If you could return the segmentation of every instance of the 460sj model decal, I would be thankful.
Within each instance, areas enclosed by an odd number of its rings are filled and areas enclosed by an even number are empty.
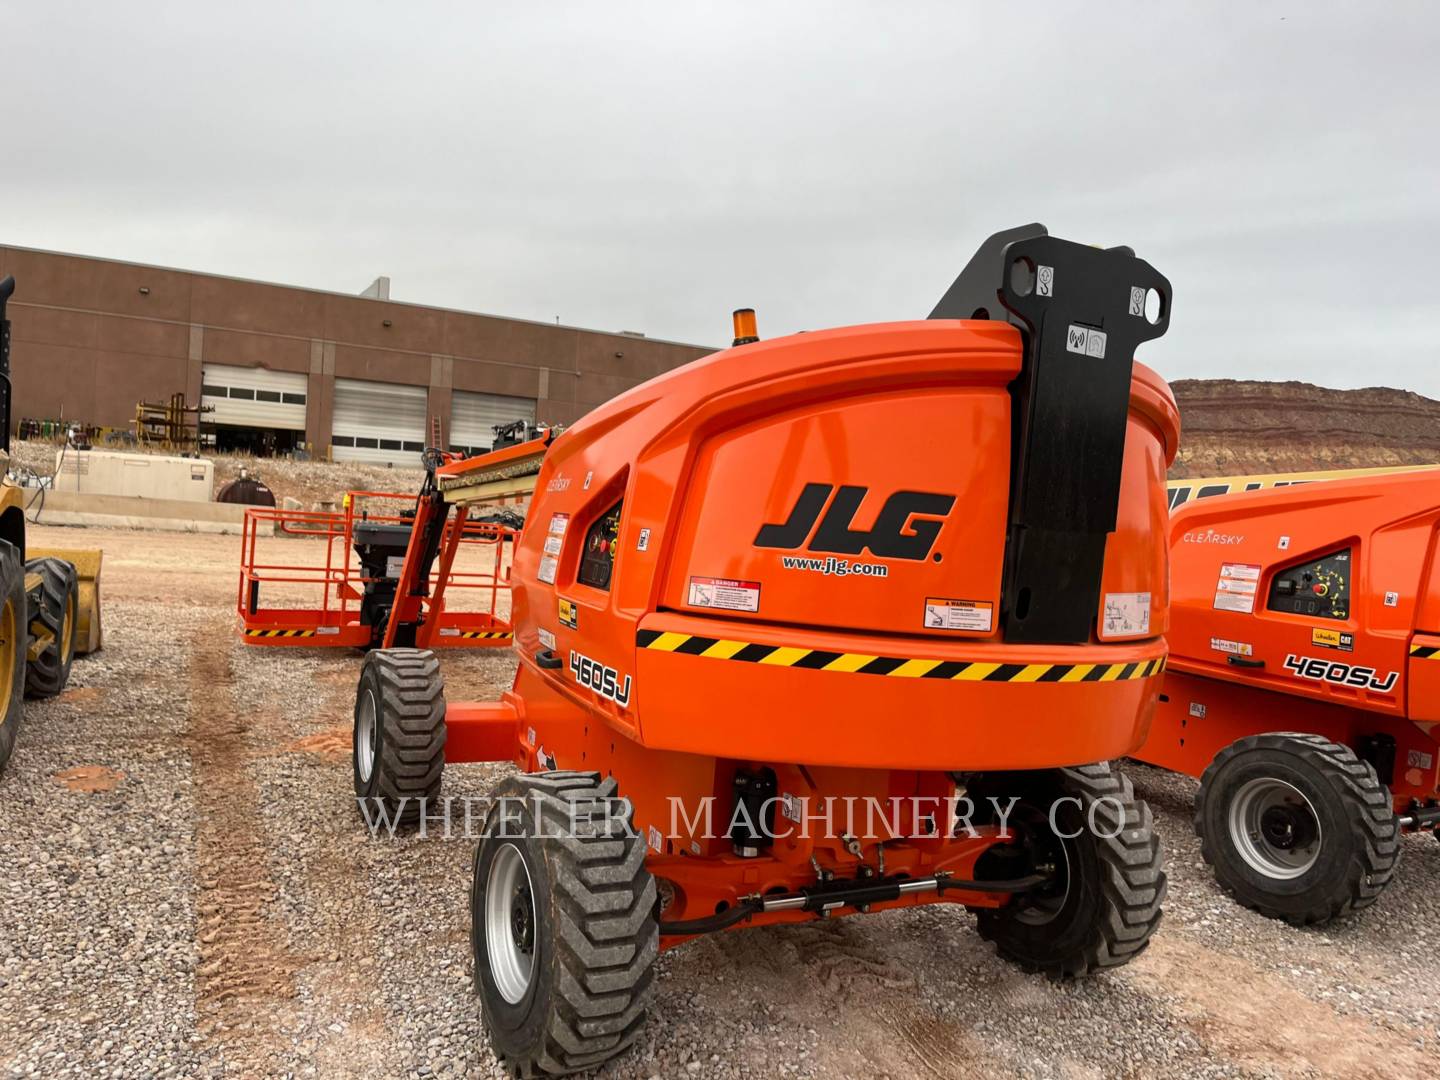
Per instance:
[[[576,682],[615,702],[623,708],[630,701],[632,681],[629,675],[622,676],[614,669],[572,650],[569,654],[569,663]]]
[[[1339,662],[1315,658],[1301,657],[1289,654],[1284,663],[1285,668],[1294,672],[1301,678],[1351,687],[1387,692],[1393,688],[1398,678],[1398,673],[1393,671],[1381,678],[1373,667],[1354,666]]]

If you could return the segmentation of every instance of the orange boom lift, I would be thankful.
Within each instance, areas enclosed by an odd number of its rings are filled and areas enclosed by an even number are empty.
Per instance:
[[[516,683],[498,702],[446,704],[430,619],[476,483],[496,472],[490,457],[434,466],[422,492],[398,589],[412,616],[389,621],[384,648],[367,656],[355,705],[354,788],[367,807],[414,821],[439,794],[445,762],[513,761],[522,771],[496,788],[475,859],[471,902],[476,981],[492,1046],[519,1076],[560,1074],[603,1063],[630,1043],[643,1019],[657,952],[708,932],[945,902],[965,905],[1005,957],[1059,978],[1122,965],[1143,949],[1158,922],[1166,883],[1148,809],[1103,761],[1132,752],[1144,739],[1164,667],[1167,575],[1165,471],[1178,442],[1178,413],[1166,383],[1133,360],[1135,346],[1166,331],[1170,284],[1127,248],[1100,250],[1056,239],[1033,225],[991,238],[927,320],[849,327],[759,342],[751,312],[737,313],[736,346],[643,384],[591,413],[549,445],[513,566]]]
[[[421,600],[415,588],[399,593],[399,579],[415,518],[413,494],[348,491],[340,511],[311,511],[264,507],[247,508],[242,525],[241,555],[236,604],[238,633],[247,645],[274,647],[340,646],[367,649],[382,644],[393,611],[399,610],[397,623],[413,628]],[[443,566],[445,585],[428,603],[429,647],[509,647],[514,635],[509,620],[509,551],[519,531],[510,524],[521,519],[514,510],[490,508],[482,517],[443,523],[446,542],[453,537],[450,562]],[[447,610],[442,599],[446,589],[459,589],[478,599],[484,610]],[[522,445],[539,460],[549,435]],[[474,557],[469,569],[456,570],[453,559],[459,551]],[[431,450],[425,453],[432,466],[458,457]],[[498,457],[523,446],[517,446],[495,452]],[[407,630],[398,640],[412,643]]]
[[[1157,718],[1138,759],[1203,778],[1194,815],[1203,853],[1222,884],[1245,905],[1299,925],[1322,922],[1372,904],[1395,872],[1401,829],[1434,829],[1440,821],[1440,580],[1435,570],[1440,513],[1440,472],[1424,469],[1203,498],[1178,508],[1170,523],[1172,581],[1171,661]]]

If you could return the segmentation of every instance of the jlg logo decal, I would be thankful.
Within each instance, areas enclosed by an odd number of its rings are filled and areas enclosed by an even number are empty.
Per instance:
[[[955,503],[955,496],[912,491],[898,491],[887,498],[870,530],[853,530],[850,526],[870,489],[858,486],[807,483],[783,524],[762,524],[754,542],[757,547],[793,550],[804,546],[808,551],[857,555],[868,549],[875,556],[919,561],[927,558],[946,517]]]
[[[577,683],[591,689],[602,696],[615,702],[623,708],[630,701],[632,680],[630,675],[621,676],[615,669],[604,665],[572,650],[569,654],[569,663]]]
[[[1393,671],[1381,679],[1374,668],[1350,665],[1321,659],[1300,657],[1290,653],[1284,663],[1285,667],[1305,679],[1382,692],[1389,692],[1397,681],[1398,673]]]

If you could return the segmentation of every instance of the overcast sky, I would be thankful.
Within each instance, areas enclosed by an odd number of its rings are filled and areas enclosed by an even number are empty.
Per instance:
[[[1395,385],[1440,397],[1436,265],[1440,242],[1440,4],[1269,3],[587,3],[143,2],[0,1],[0,241],[351,292],[387,273],[393,298],[715,345],[728,342],[730,309],[755,305],[762,334],[925,315],[985,234],[1036,219],[1070,240],[1134,246],[1175,284],[1171,331],[1141,355],[1169,377],[1297,378],[1333,386]]]

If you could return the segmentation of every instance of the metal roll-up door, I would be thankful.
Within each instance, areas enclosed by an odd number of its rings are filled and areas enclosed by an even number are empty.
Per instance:
[[[406,385],[337,378],[335,384],[332,431],[332,456],[334,460],[389,464],[419,468],[424,444],[428,397],[426,388]]]
[[[450,449],[471,453],[490,449],[493,443],[495,426],[523,420],[528,424],[534,424],[537,404],[534,399],[456,390],[453,394],[450,431],[447,441]]]
[[[307,374],[207,363],[202,366],[202,406],[213,406],[214,412],[203,415],[202,422],[206,424],[303,432],[306,428]]]

